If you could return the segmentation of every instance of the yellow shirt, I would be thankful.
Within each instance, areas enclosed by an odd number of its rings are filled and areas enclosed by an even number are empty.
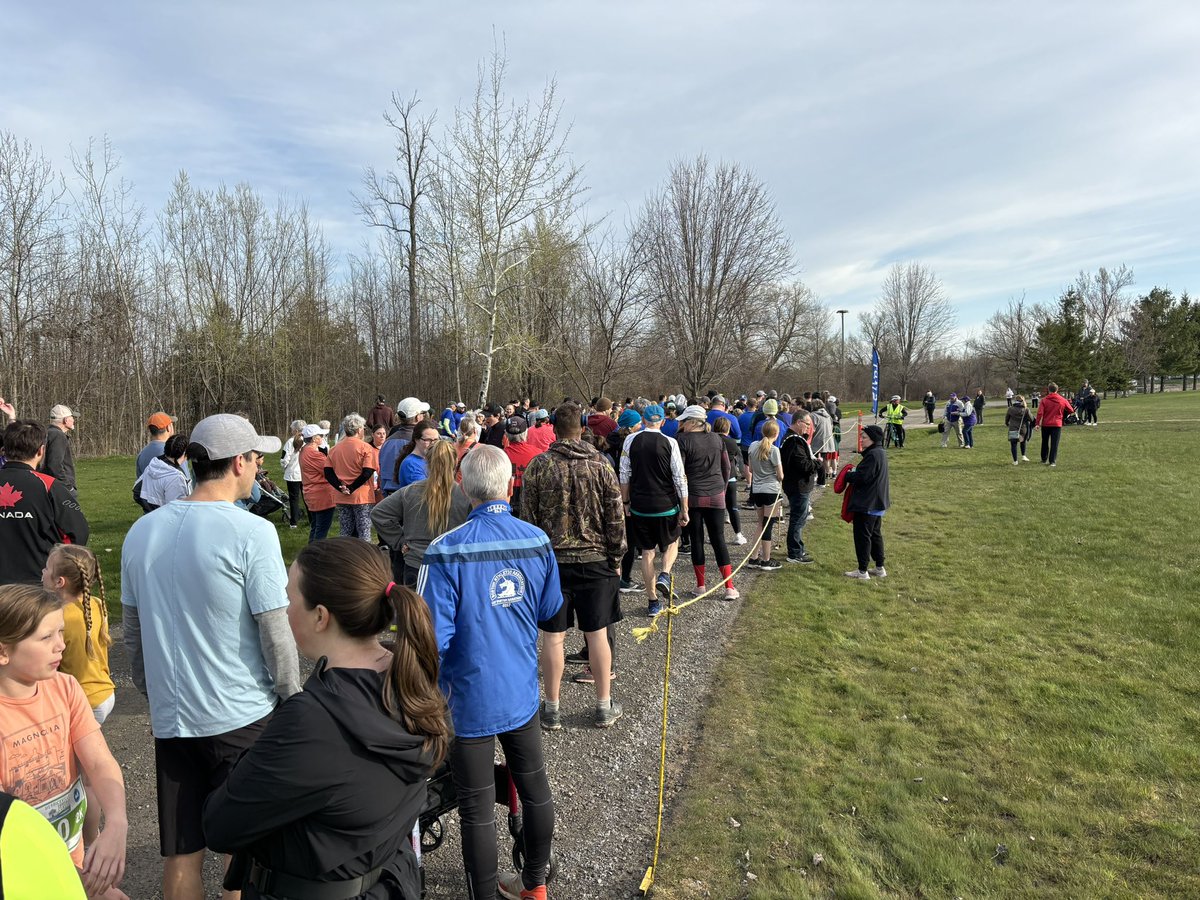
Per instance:
[[[115,689],[109,666],[107,619],[102,617],[101,599],[93,595],[90,599],[92,615],[92,635],[95,658],[89,656],[86,649],[86,627],[82,605],[78,602],[69,602],[63,608],[65,624],[64,638],[65,644],[60,670],[72,676],[79,682],[85,693],[89,704],[94,709],[111,696]]]

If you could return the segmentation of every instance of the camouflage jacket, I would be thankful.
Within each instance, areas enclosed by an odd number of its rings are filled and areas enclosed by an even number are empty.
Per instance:
[[[521,518],[545,531],[549,537],[560,563],[607,562],[615,571],[625,550],[625,520],[618,482],[611,466],[595,448],[579,440],[559,440],[552,444],[548,451],[534,458],[525,470],[519,514]]]

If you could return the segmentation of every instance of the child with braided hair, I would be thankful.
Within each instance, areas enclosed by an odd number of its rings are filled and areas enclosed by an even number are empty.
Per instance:
[[[61,544],[54,547],[48,557],[42,576],[43,587],[57,594],[64,604],[65,631],[64,638],[66,645],[60,670],[78,680],[99,723],[103,724],[114,705],[115,686],[110,673],[108,651],[111,641],[101,568],[95,554],[83,545]],[[99,596],[92,594],[93,585],[98,586]]]

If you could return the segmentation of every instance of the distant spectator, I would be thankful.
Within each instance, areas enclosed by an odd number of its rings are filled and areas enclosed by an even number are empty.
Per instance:
[[[173,501],[190,495],[192,484],[185,467],[188,439],[186,435],[173,434],[166,442],[164,452],[152,461],[135,484],[135,494],[139,496],[143,507],[148,513]]]
[[[290,436],[284,443],[281,455],[281,466],[288,494],[289,506],[289,524],[292,529],[297,527],[303,495],[303,488],[299,457],[300,452],[304,445],[302,433],[307,424],[304,420],[298,419],[290,422]]]
[[[926,391],[922,403],[925,412],[926,420],[926,424],[932,424],[934,421],[934,417],[937,403],[936,398],[932,391]]]
[[[888,460],[882,444],[883,432],[876,424],[863,429],[863,452],[858,466],[846,472],[844,478],[853,491],[848,503],[848,510],[853,516],[854,544],[858,568],[844,573],[849,577],[863,580],[886,577],[884,541],[882,531],[882,520],[890,504]]]
[[[1008,437],[1010,444],[1013,464],[1018,465],[1021,460],[1029,461],[1025,451],[1028,438],[1033,426],[1033,419],[1025,405],[1024,397],[1016,396],[1006,410],[1005,425],[1008,430]],[[1020,460],[1018,458],[1018,446],[1020,453]]]
[[[156,412],[147,418],[147,427],[149,434],[148,442],[139,453],[136,460],[136,477],[140,477],[152,460],[162,455],[167,439],[175,433],[176,418],[163,412]]]
[[[59,404],[51,408],[50,415],[50,425],[47,430],[45,455],[38,470],[53,477],[73,495],[77,494],[75,466],[69,433],[76,428],[75,414],[69,407]]]
[[[342,535],[371,541],[370,513],[373,499],[372,478],[378,465],[378,453],[362,439],[366,421],[358,413],[351,413],[344,418],[342,428],[345,437],[330,452],[325,468],[325,478],[334,489]]]
[[[384,395],[379,394],[375,404],[369,412],[366,421],[367,428],[373,432],[378,426],[389,430],[393,425],[394,409],[386,404]]]
[[[335,491],[325,477],[325,467],[327,463],[325,444],[329,429],[318,424],[308,424],[302,431],[303,446],[299,455],[299,461],[302,483],[303,499],[307,510],[310,528],[309,543],[326,538],[331,525],[335,506]]]
[[[1076,411],[1068,400],[1058,393],[1058,385],[1051,381],[1047,386],[1047,395],[1043,397],[1035,418],[1035,428],[1041,428],[1041,464],[1056,467],[1059,443],[1065,416]]]

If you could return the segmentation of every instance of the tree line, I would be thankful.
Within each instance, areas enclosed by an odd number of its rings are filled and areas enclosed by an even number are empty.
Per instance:
[[[246,184],[197,188],[181,170],[162,209],[151,214],[122,175],[116,149],[103,139],[72,155],[64,173],[19,136],[0,131],[0,393],[40,419],[54,403],[67,403],[80,414],[76,436],[82,453],[130,452],[141,444],[146,414],[164,408],[188,425],[215,411],[244,411],[260,428],[282,433],[290,419],[335,418],[370,405],[376,395],[481,404],[486,399],[620,396],[766,385],[868,396],[870,347],[880,347],[887,384],[900,393],[1031,382],[1051,370],[1068,385],[1075,365],[1106,385],[1185,373],[1197,370],[1195,303],[1161,289],[1126,303],[1127,270],[1079,278],[1053,311],[1020,299],[992,318],[978,340],[956,341],[952,308],[935,273],[916,261],[892,267],[875,304],[843,346],[839,319],[798,278],[798,263],[767,186],[741,165],[699,156],[678,160],[626,223],[586,218],[584,173],[566,148],[570,132],[552,80],[535,100],[515,101],[506,91],[507,59],[498,51],[478,67],[475,92],[442,123],[416,96],[394,96],[382,119],[396,152],[387,171],[366,170],[355,201],[365,232],[358,250],[338,259],[303,201],[267,198]]]

